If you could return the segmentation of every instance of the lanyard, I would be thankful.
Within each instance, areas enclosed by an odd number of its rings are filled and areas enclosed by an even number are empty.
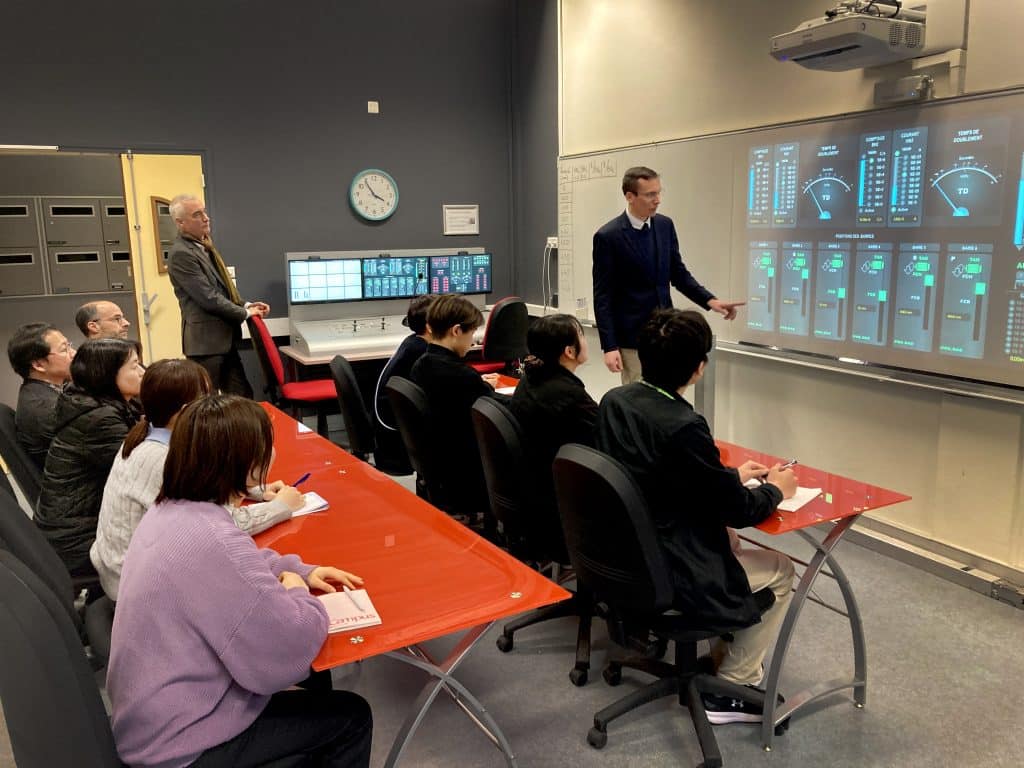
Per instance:
[[[676,401],[678,398],[675,397],[668,392],[646,381],[641,381],[640,383],[660,393],[670,400]]]

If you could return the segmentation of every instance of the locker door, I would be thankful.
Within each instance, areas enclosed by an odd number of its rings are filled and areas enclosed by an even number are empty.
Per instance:
[[[120,250],[128,250],[130,246],[129,241],[129,230],[125,202],[122,198],[101,198],[99,201],[101,216],[104,245],[115,247]]]
[[[0,248],[14,247],[19,248],[30,246],[34,247],[38,246],[37,208],[34,199],[29,197],[0,197]]]
[[[131,271],[131,252],[128,246],[119,247],[107,245],[105,249],[106,267],[110,290],[118,291],[123,290],[134,290],[134,284]]]
[[[28,247],[14,248],[0,247],[0,297],[44,294],[43,268],[38,245],[33,245]]]
[[[47,245],[57,247],[86,245],[98,247],[103,241],[99,201],[95,199],[81,198],[42,198],[45,237]]]
[[[49,265],[54,294],[101,292],[108,290],[108,279],[103,249],[98,247],[85,247],[64,246],[48,248]]]

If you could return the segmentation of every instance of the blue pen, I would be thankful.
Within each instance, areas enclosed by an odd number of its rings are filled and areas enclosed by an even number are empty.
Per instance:
[[[303,475],[294,483],[292,487],[297,487],[301,484],[305,482],[312,474],[308,472]]]

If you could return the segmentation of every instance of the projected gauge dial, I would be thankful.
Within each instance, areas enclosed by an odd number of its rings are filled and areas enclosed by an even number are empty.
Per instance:
[[[948,208],[947,214],[956,219],[969,219],[980,214],[991,214],[998,204],[998,194],[995,188],[1001,181],[1001,174],[993,171],[985,164],[965,160],[955,163],[951,168],[941,169],[934,174],[930,182],[930,186]]]
[[[838,211],[847,207],[848,202],[851,191],[851,185],[840,175],[820,174],[802,186],[802,191],[814,207],[818,221],[831,221],[835,218]]]

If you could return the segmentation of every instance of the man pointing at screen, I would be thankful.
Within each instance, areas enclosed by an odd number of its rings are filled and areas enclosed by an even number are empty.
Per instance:
[[[621,373],[623,384],[640,380],[641,374],[636,348],[636,334],[655,308],[671,307],[670,285],[675,287],[689,299],[703,308],[715,311],[732,321],[745,301],[723,301],[718,299],[692,276],[682,261],[675,228],[671,218],[656,213],[660,203],[661,185],[658,173],[648,167],[632,167],[624,174],[622,188],[626,201],[626,211],[598,229],[593,238],[593,285],[594,307],[606,367],[611,371]]]

